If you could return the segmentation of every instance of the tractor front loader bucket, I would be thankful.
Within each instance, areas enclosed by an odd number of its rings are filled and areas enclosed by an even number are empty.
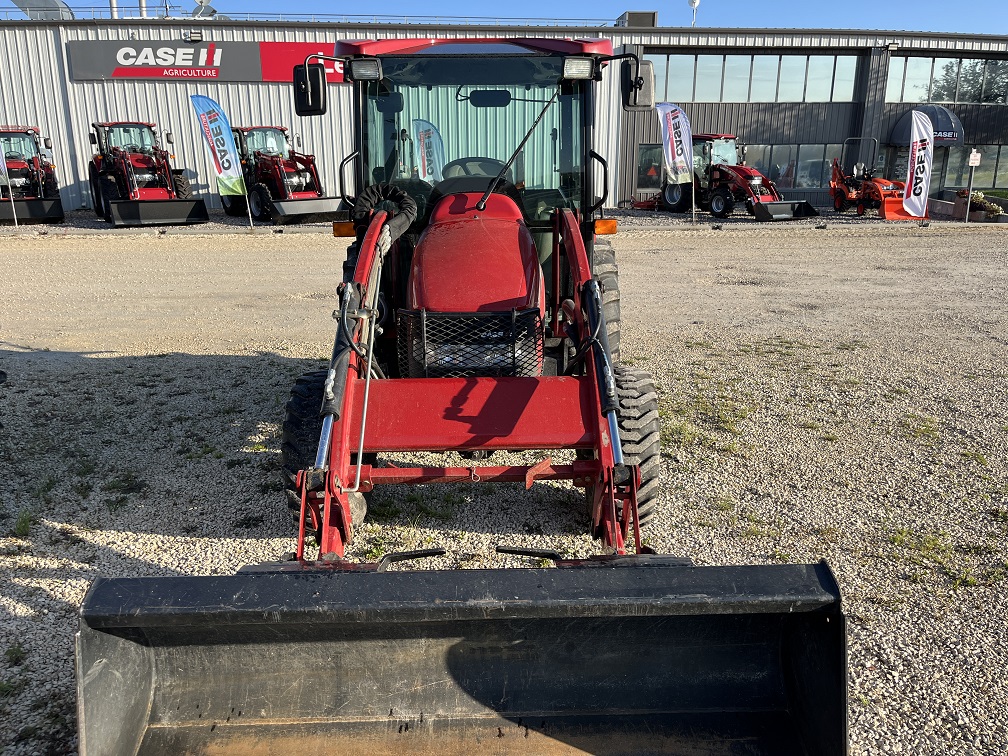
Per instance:
[[[202,199],[195,200],[146,200],[136,201],[132,200],[114,201],[110,203],[112,227],[120,227],[156,225],[184,225],[204,223],[209,221],[206,205]]]
[[[753,205],[755,219],[760,222],[767,222],[799,219],[819,216],[819,212],[807,201],[778,201],[774,202],[758,202]]]
[[[316,199],[282,200],[273,200],[271,216],[276,223],[286,223],[308,215],[321,216],[318,220],[326,220],[333,219],[340,209],[341,198],[325,197]]]
[[[924,220],[913,215],[912,215],[905,210],[902,197],[883,197],[879,212],[879,217],[885,220]],[[930,217],[925,213],[924,219]]]
[[[661,754],[845,756],[847,749],[845,626],[836,582],[827,565],[697,567],[669,557],[632,556],[557,563],[557,568],[384,572],[372,565],[293,563],[248,568],[232,576],[98,579],[85,597],[77,643],[78,719],[82,754],[438,754]]]
[[[17,223],[60,223],[64,221],[64,210],[60,199],[29,199],[21,200],[15,199],[15,207],[12,208],[9,199],[0,199],[0,222],[13,224],[15,211]]]

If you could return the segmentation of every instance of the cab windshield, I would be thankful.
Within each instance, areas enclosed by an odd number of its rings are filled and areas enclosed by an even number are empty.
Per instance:
[[[583,82],[562,80],[563,60],[560,56],[534,55],[513,45],[496,45],[481,57],[475,45],[465,45],[465,57],[432,53],[382,58],[383,80],[366,83],[362,147],[365,185],[382,182],[400,183],[418,202],[421,218],[429,205],[440,196],[459,191],[483,192],[504,166],[543,110],[545,114],[495,190],[515,199],[528,222],[547,221],[555,207],[579,208],[582,201],[581,179],[584,150],[582,140]],[[522,55],[499,53],[521,49]]]
[[[246,141],[249,154],[260,152],[271,155],[278,155],[286,159],[288,150],[285,134],[280,128],[263,128],[261,129],[254,129],[247,132]]]
[[[714,164],[723,164],[731,166],[738,164],[738,153],[736,147],[736,141],[733,139],[714,139],[712,149],[712,160]]]
[[[35,140],[30,136],[26,134],[10,133],[0,134],[0,145],[4,154],[4,158],[8,160],[30,160],[38,154],[37,146]]]
[[[156,140],[152,128],[143,124],[122,124],[108,127],[106,137],[109,149],[116,147],[131,152],[151,152],[156,145]]]

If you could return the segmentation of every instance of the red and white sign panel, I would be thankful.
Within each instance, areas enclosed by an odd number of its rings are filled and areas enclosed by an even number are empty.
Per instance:
[[[903,208],[913,217],[922,218],[926,217],[932,169],[933,151],[933,126],[927,115],[914,109],[913,116],[907,175],[903,198]]]
[[[303,63],[310,54],[334,55],[334,43],[236,42],[188,44],[159,41],[99,41],[89,40],[68,42],[71,75],[74,80],[144,79],[291,82],[293,66]],[[324,60],[329,82],[343,82],[342,64]]]

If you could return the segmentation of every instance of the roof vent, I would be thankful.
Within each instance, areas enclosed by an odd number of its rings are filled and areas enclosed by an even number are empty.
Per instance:
[[[658,11],[626,11],[616,20],[615,27],[653,28],[657,27]]]

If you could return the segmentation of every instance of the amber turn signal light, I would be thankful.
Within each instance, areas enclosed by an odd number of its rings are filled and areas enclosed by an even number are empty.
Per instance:
[[[351,221],[333,221],[333,237],[352,237],[356,235],[353,222]]]
[[[617,219],[599,219],[594,222],[594,231],[596,235],[613,235],[617,233]]]

